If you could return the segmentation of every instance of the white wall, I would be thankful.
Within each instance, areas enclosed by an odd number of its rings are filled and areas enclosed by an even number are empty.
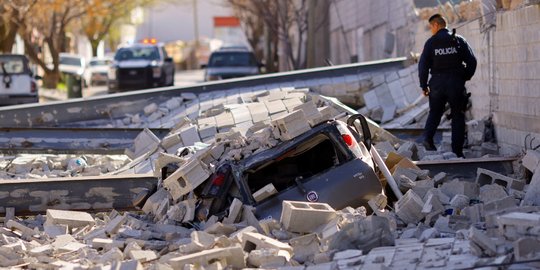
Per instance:
[[[189,41],[194,40],[195,34],[193,11],[193,2],[196,1],[197,7],[199,36],[213,38],[213,17],[218,16],[234,16],[232,9],[226,6],[226,0],[180,0],[174,3],[165,2],[156,6],[144,9],[144,22],[137,27],[136,40],[152,37],[157,39],[160,42],[167,42],[179,40]]]

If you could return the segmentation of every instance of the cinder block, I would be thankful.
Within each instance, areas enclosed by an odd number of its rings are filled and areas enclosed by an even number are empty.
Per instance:
[[[482,168],[477,168],[477,174],[476,183],[481,186],[488,184],[497,184],[507,188],[508,189],[512,189],[522,191],[525,186],[525,182],[505,176],[501,174]]]
[[[116,240],[105,238],[96,238],[92,239],[92,248],[97,249],[108,250],[114,247],[122,249],[124,248],[125,243],[124,241]]]
[[[234,246],[232,247],[211,249],[188,255],[172,258],[167,262],[175,269],[182,269],[185,265],[192,264],[198,264],[204,266],[209,265],[215,261],[222,261],[232,267],[237,268],[242,268],[246,267],[245,258],[244,252],[240,246]]]
[[[128,257],[131,259],[133,259],[144,263],[145,262],[154,260],[158,258],[158,256],[155,251],[149,250],[132,250],[128,252]]]
[[[500,199],[505,197],[509,194],[505,191],[503,186],[495,184],[491,184],[489,185],[485,185],[481,187],[480,186],[480,190],[479,199],[484,203],[488,203],[492,201]]]
[[[481,249],[482,253],[483,253],[489,256],[493,256],[497,255],[497,250],[496,243],[490,238],[482,232],[477,229],[473,227],[471,227],[469,233],[469,239],[472,245],[473,243]]]
[[[231,128],[235,125],[235,122],[232,113],[226,111],[216,116],[215,117],[217,125],[219,131],[225,130],[225,131]]]
[[[89,225],[94,225],[95,221],[93,217],[89,214],[85,212],[73,211],[59,210],[49,209],[45,212],[47,217],[46,220],[47,224],[58,225],[66,225],[71,228],[75,228],[82,227]]]
[[[472,183],[463,181],[460,181],[456,179],[452,181],[443,183],[443,184],[439,189],[446,195],[451,198],[459,194],[465,195],[471,199],[475,199],[478,198],[479,190],[478,191],[478,186],[476,183]]]
[[[410,189],[402,198],[397,201],[395,205],[395,209],[396,215],[406,223],[418,223],[426,215],[422,211],[424,203],[420,197]]]
[[[265,248],[270,248],[287,251],[292,255],[293,251],[292,247],[287,244],[266,236],[259,233],[245,232],[242,236],[242,250],[249,253],[253,250]]]
[[[28,237],[30,237],[36,234],[38,234],[38,232],[12,219],[13,220],[9,220],[5,225],[5,227],[12,229],[16,229],[22,232],[23,236]]]
[[[272,101],[265,101],[264,103],[270,115],[275,114],[281,112],[286,112],[287,110],[284,104],[281,100],[276,100]]]
[[[168,200],[168,193],[166,189],[160,188],[147,199],[143,207],[142,208],[143,212],[147,214],[153,213],[155,215],[160,204],[162,204],[164,200]]]
[[[119,215],[115,217],[115,218],[108,222],[106,226],[105,227],[105,231],[109,234],[116,234],[120,228],[123,223],[127,220],[127,215]]]
[[[282,140],[289,140],[294,138],[310,130],[310,127],[303,112],[304,111],[295,111],[276,119],[272,121],[272,125],[274,128],[274,132],[277,138],[279,138]]]
[[[534,173],[536,170],[540,165],[540,152],[538,151],[529,149],[526,153],[522,160],[522,165],[530,171]]]
[[[237,124],[238,124],[246,122],[252,122],[252,120],[250,112],[246,105],[242,105],[242,106],[231,110],[232,115],[233,113],[233,117],[236,125]]]
[[[270,183],[254,193],[253,194],[255,201],[259,202],[275,194],[277,194],[277,190],[276,189],[273,185],[274,184]]]
[[[191,146],[195,144],[196,142],[200,142],[201,140],[196,126],[190,126],[185,128],[180,131],[180,136],[185,147],[186,146]]]
[[[514,254],[516,261],[522,261],[538,259],[540,258],[540,240],[530,237],[525,238],[521,238],[517,240],[513,243],[514,250]],[[535,262],[535,267],[540,267],[539,262]]]
[[[164,180],[163,184],[169,191],[173,199],[176,200],[188,193],[197,187],[205,181],[210,175],[210,173],[204,164],[197,159],[192,159],[185,163],[178,169],[172,174]]]
[[[321,112],[317,109],[317,107],[313,101],[310,101],[298,106],[293,109],[296,110],[302,110],[308,122],[312,127],[327,119],[323,119],[322,116]]]
[[[283,201],[282,206],[283,206],[280,220],[286,230],[294,232],[305,233],[312,233],[318,228],[336,217],[336,212],[332,207],[325,203],[313,203],[293,201]]]
[[[229,206],[229,211],[228,215],[223,221],[224,224],[231,224],[235,223],[242,209],[243,204],[242,203],[239,199],[235,198],[231,204],[230,208]]]
[[[252,119],[254,123],[261,122],[267,120],[269,115],[268,111],[265,106],[264,103],[256,102],[257,103],[252,103],[248,104],[248,108],[250,112],[251,116]]]

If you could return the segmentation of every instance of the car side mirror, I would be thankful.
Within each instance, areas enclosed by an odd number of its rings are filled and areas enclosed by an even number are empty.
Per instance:
[[[203,69],[207,68],[207,64],[202,64],[201,63],[200,68]]]
[[[166,59],[165,57],[165,62],[172,63],[173,62],[173,58],[171,57],[167,57]]]
[[[35,80],[41,80],[44,78],[42,76],[36,75],[34,77]]]

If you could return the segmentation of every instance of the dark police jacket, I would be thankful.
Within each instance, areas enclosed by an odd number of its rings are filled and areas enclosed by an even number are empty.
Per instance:
[[[462,77],[465,81],[470,80],[474,74],[476,69],[477,63],[476,59],[472,50],[464,38],[458,35],[453,35],[445,28],[440,30],[434,35],[426,41],[423,51],[421,55],[418,68],[419,70],[420,88],[424,89],[428,87],[428,73],[435,74],[457,74]]]

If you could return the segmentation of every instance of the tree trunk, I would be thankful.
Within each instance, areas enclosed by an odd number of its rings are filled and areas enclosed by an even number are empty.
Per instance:
[[[43,87],[49,89],[56,89],[59,81],[60,79],[60,74],[58,71],[50,70],[46,70],[43,72],[45,72],[43,80]]]
[[[10,20],[9,24],[6,24],[0,25],[0,52],[7,53],[11,53],[13,46],[15,42],[16,35],[19,28],[17,24],[12,20]],[[10,16],[18,16],[18,11],[14,10],[12,15]]]
[[[100,40],[90,40],[92,51],[92,55],[93,57],[97,57],[98,49],[100,42]]]

